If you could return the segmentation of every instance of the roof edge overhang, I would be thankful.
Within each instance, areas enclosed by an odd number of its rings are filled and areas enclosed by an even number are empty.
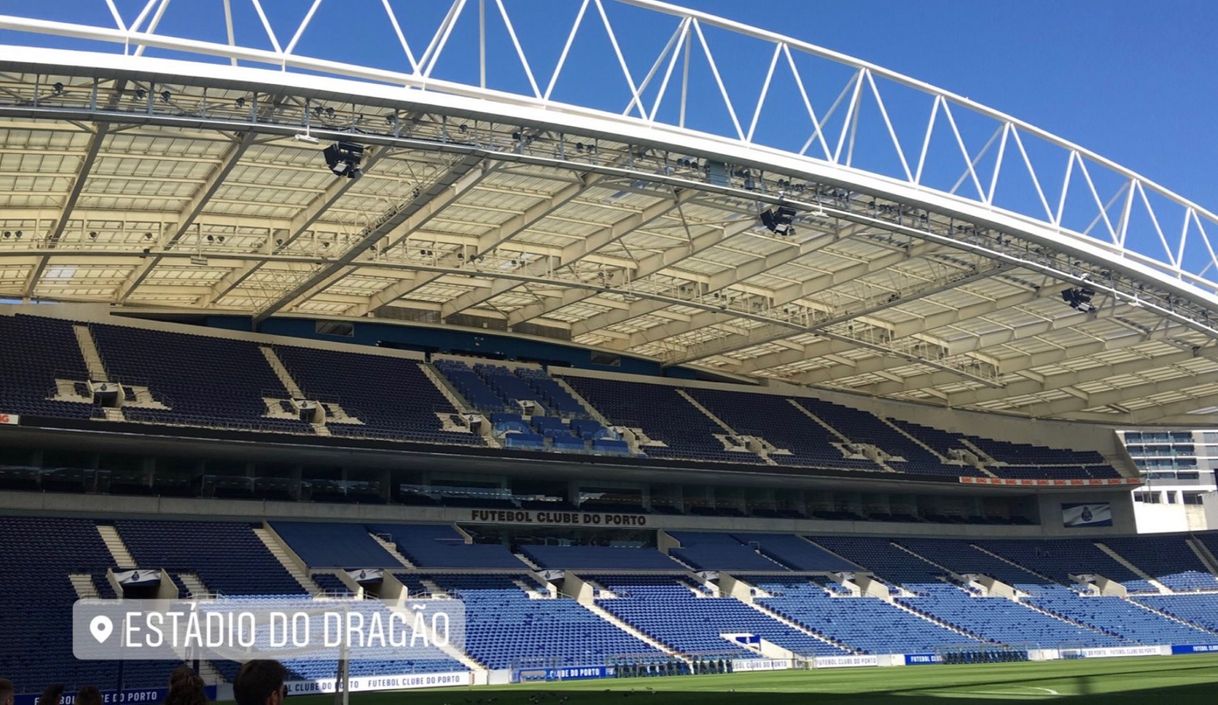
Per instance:
[[[721,137],[564,104],[546,103],[498,91],[461,87],[463,92],[483,95],[460,95],[325,76],[309,75],[256,68],[224,66],[225,77],[216,76],[216,64],[137,56],[125,56],[83,51],[8,46],[1,65],[8,70],[48,72],[104,78],[150,79],[270,92],[289,90],[304,95],[350,101],[354,99],[389,108],[424,110],[443,114],[564,131],[671,150],[825,183],[878,196],[966,221],[1057,250],[1162,289],[1218,314],[1218,286],[1213,293],[1160,269],[1167,266],[1138,253],[1021,215],[932,189],[913,186],[885,176],[757,145],[746,145]],[[204,127],[212,122],[185,116],[172,120],[136,113],[117,113],[113,118]],[[690,188],[733,193],[736,189],[652,174],[646,178]],[[735,194],[763,202],[777,202],[785,200],[768,194],[745,192]],[[299,130],[281,125],[262,124],[256,128],[291,135]],[[434,144],[437,150],[472,151],[461,144]],[[391,140],[370,134],[360,134],[361,140],[371,143]],[[228,129],[251,129],[247,123],[229,122]],[[20,113],[20,108],[0,108],[0,115]],[[987,253],[1001,260],[1004,256],[996,250]],[[327,136],[325,130],[313,129],[314,134]],[[349,133],[332,131],[334,138]],[[66,110],[63,117],[79,117]],[[1207,217],[1218,218],[1198,207]]]

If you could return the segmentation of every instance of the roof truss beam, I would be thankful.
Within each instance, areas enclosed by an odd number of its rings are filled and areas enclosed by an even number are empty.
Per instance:
[[[56,221],[47,239],[48,250],[56,248],[64,230],[74,210],[102,146],[110,131],[112,123],[106,122],[98,122],[86,148],[84,156],[75,176]],[[41,258],[29,274],[23,289],[23,298],[29,300],[33,295],[50,259],[49,255]],[[127,82],[126,79],[117,79],[106,101],[106,110],[113,110],[120,101]]]
[[[581,241],[564,248],[564,254],[560,259],[559,267],[569,267],[589,255],[656,221],[694,199],[698,194],[693,190],[682,190],[673,192],[672,197],[655,203],[641,211],[629,216]],[[508,317],[509,326],[517,325],[596,295],[596,289],[573,288],[565,290],[557,296],[522,307],[511,312]],[[686,251],[686,247],[679,247],[641,260],[634,273],[634,280],[647,276],[646,269],[673,250]],[[716,230],[713,234],[716,241],[721,240],[721,232]],[[454,312],[460,311],[455,305],[449,308]]]
[[[1198,383],[1196,376],[1189,374],[1175,379],[1147,382],[1127,387],[1051,401],[1022,406],[1012,410],[1035,418],[1056,417],[1083,410],[1127,402],[1131,400],[1171,392],[1179,392],[1197,387]],[[1197,400],[1192,410],[1205,406],[1211,406],[1218,402],[1218,397]]]
[[[47,238],[46,246],[50,249],[56,248],[69,219],[84,188],[87,179],[100,152],[101,147],[109,132],[110,123],[99,123],[91,136],[83,158],[76,173],[59,215]],[[40,258],[28,277],[24,289],[24,298],[28,300],[33,296],[35,290],[50,259],[50,255]]]
[[[400,207],[384,215],[379,223],[364,230],[359,239],[338,258],[317,268],[301,282],[286,292],[257,309],[252,316],[256,324],[305,296],[323,290],[352,269],[352,263],[362,254],[385,237],[391,239],[385,249],[389,249],[434,218],[488,176],[492,168],[478,156],[467,155],[460,158],[427,186],[419,188],[416,195]]]
[[[279,238],[268,238],[267,247],[272,253],[284,252],[315,225],[342,197],[356,185],[358,179],[338,178],[333,181],[301,211],[295,216]],[[246,281],[261,266],[261,262],[255,261],[234,269],[213,285],[207,294],[200,297],[196,304],[205,307],[210,306]],[[392,152],[388,147],[375,147],[366,151],[361,166],[361,171],[364,176]],[[282,239],[282,244],[275,243],[274,239]]]
[[[257,134],[253,131],[247,131],[231,146],[191,199],[178,214],[175,227],[160,244],[161,249],[172,249],[187,233],[197,218],[206,208],[211,199],[223,185],[227,177],[236,166],[248,148],[254,144]],[[147,278],[161,260],[161,256],[153,256],[133,270],[126,281],[119,287],[114,300],[117,304],[124,304],[131,295]]]
[[[1131,334],[1118,337],[1104,336],[1088,342],[1035,353],[1018,358],[1002,360],[998,364],[1003,374],[1020,374],[1026,378],[1047,385],[1052,377],[1045,377],[1029,371],[1038,368],[1132,347],[1154,340],[1167,340],[1181,331],[1178,327],[1164,327],[1147,334]],[[885,382],[858,389],[870,394],[884,395],[897,394],[914,390],[932,388],[950,381],[937,373],[926,373],[905,378],[895,382]],[[990,390],[974,390],[969,392],[959,392],[946,396],[945,400],[952,406],[962,406],[997,400],[1013,395],[1005,392],[997,393]],[[863,366],[855,374],[872,371],[865,360]],[[1070,316],[1075,325],[1081,325],[1075,316]],[[1029,331],[1029,338],[1039,334]],[[1022,389],[1008,384],[1008,388]],[[1056,328],[1072,327],[1063,325]]]
[[[771,307],[777,308],[855,280],[872,273],[924,254],[934,249],[934,245],[923,243],[912,246],[908,251],[893,252],[867,262],[859,262],[827,275],[821,276],[799,284],[794,284],[777,290],[773,293]],[[626,349],[631,349],[710,326],[723,320],[723,313],[705,312],[692,316],[688,323],[677,325],[667,324],[646,329],[632,335]]]
[[[667,364],[682,364],[728,353],[800,334],[815,333],[849,321],[897,306],[941,293],[947,290],[1009,271],[1012,267],[1004,262],[991,267],[960,273],[894,294],[859,302],[842,310],[819,312],[824,318],[812,321],[802,330],[795,332],[777,325],[771,324],[752,329],[745,334],[736,334],[688,347],[686,352],[672,360]]]
[[[1194,428],[1218,426],[1218,414],[1195,414],[1191,412],[1215,406],[1215,400],[1211,398],[1191,398],[1187,399],[1138,409],[1123,415],[1100,413],[1071,413],[1066,416],[1073,419],[1111,424],[1118,423],[1129,426],[1162,425],[1182,426]]]
[[[958,323],[996,311],[1030,302],[1045,294],[1029,291],[937,313],[917,320],[895,325],[892,330],[892,340],[899,340],[941,327]],[[802,346],[799,350],[786,350],[743,361],[737,371],[743,373],[769,369],[829,355],[850,352],[854,346],[832,341],[822,341]],[[828,370],[815,370],[790,379],[794,382],[809,384],[831,380],[842,375]],[[879,370],[891,366],[885,360],[860,360],[849,374],[859,374],[871,364]],[[952,356],[980,348],[979,344],[973,343],[963,348],[953,345],[950,351]],[[1066,316],[1076,323],[1080,319],[1076,316]]]
[[[966,407],[985,402],[1053,391],[1091,382],[1100,381],[1152,369],[1159,369],[1187,362],[1199,358],[1218,360],[1218,349],[1212,347],[1195,352],[1181,351],[1153,357],[1097,366],[1083,370],[1056,374],[1046,377],[1007,384],[1002,390],[978,390],[947,395],[947,406]]]
[[[567,186],[554,195],[531,206],[505,223],[480,236],[472,253],[463,252],[459,261],[454,252],[443,259],[456,267],[464,263],[466,256],[484,254],[510,242],[514,238],[556,212],[606,178],[599,174],[581,175],[578,182]],[[424,274],[411,281],[397,283],[374,295],[366,302],[350,311],[350,315],[363,316],[374,313],[382,307],[407,296],[412,292],[438,279],[439,274]],[[498,294],[492,287],[485,290],[477,290],[459,297],[445,306],[446,316],[480,303]],[[519,282],[513,282],[507,289],[516,286]]]
[[[715,274],[710,277],[703,293],[714,293],[801,258],[826,246],[859,232],[864,226],[851,226],[831,235],[824,235],[797,244],[793,243],[784,249],[727,271]],[[602,329],[642,316],[656,313],[663,310],[664,305],[658,301],[634,301],[627,310],[616,310],[594,315],[572,326],[573,335],[598,332]],[[692,317],[684,317],[683,322],[692,323]],[[741,232],[752,230],[751,226],[742,228]],[[673,275],[682,279],[685,275],[678,273]]]

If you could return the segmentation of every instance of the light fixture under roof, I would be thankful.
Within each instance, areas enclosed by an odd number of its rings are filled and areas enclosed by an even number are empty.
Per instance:
[[[795,209],[786,205],[781,205],[773,209],[768,209],[760,214],[760,219],[763,225],[769,230],[779,236],[786,236],[794,234],[794,230],[792,226],[793,220],[796,213]]]
[[[360,168],[364,147],[357,143],[340,141],[325,148],[323,152],[327,165],[335,175],[351,178],[357,178],[361,175]]]

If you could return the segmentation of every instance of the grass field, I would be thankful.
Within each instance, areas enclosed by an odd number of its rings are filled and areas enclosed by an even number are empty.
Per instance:
[[[1107,703],[1136,703],[1181,705],[1218,704],[1218,654],[1187,656],[1016,663],[990,665],[839,669],[611,680],[574,681],[561,683],[358,694],[351,695],[351,705],[588,705],[647,703],[658,705],[785,705],[809,703],[940,705],[977,701],[993,704],[1040,701],[1084,705]],[[330,705],[333,695],[291,697],[289,705]]]

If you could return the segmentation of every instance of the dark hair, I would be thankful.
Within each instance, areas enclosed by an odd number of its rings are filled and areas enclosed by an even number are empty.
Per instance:
[[[102,705],[102,699],[101,694],[97,687],[89,685],[79,689],[76,695],[75,701],[75,705]]]
[[[37,705],[59,705],[64,689],[64,684],[53,684],[47,686],[37,700]]]
[[[204,683],[201,677],[197,675],[190,666],[183,664],[174,670],[170,677],[169,688],[165,701],[165,705],[207,705],[207,700],[204,691]]]
[[[14,687],[10,680],[4,678],[0,678],[0,704],[9,697],[14,695]]]
[[[174,685],[195,675],[194,669],[187,664],[183,663],[172,671],[169,678],[169,689],[172,690]]]
[[[264,705],[269,697],[283,687],[286,676],[286,669],[276,660],[252,660],[242,665],[233,684],[234,697],[238,705]]]

